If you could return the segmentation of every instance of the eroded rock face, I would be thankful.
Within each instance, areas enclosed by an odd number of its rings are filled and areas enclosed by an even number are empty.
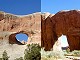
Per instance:
[[[41,34],[41,14],[40,13],[33,13],[33,14],[25,15],[25,16],[17,16],[17,15],[9,14],[9,13],[2,12],[0,13],[0,31],[4,32],[3,31],[8,31],[8,32],[16,32],[12,34],[8,37],[9,38],[9,43],[11,43],[11,44],[15,44],[16,42],[17,44],[21,44],[19,41],[16,40],[15,36],[16,36],[16,34],[18,34],[18,33],[24,33],[25,32],[25,34],[27,34],[29,38],[28,38],[29,43],[32,43],[33,42],[33,43],[37,43],[37,42],[40,43],[41,40],[40,38],[41,38],[41,35],[40,35]],[[37,36],[39,36],[37,37]],[[37,34],[37,35],[36,35]],[[38,38],[39,37],[39,38]],[[33,39],[34,38],[34,39]]]
[[[2,58],[2,55],[5,49],[7,51],[9,58],[10,56],[9,60],[14,60],[16,58],[24,57],[24,52],[26,48],[27,50],[27,48],[26,44],[37,43],[39,43],[41,46],[41,13],[35,13],[28,15],[23,16],[19,16],[7,13],[3,12],[0,12],[0,58]],[[16,34],[20,34],[18,33],[23,33],[27,35],[28,37],[28,39],[26,43],[18,41],[16,38]]]
[[[45,49],[45,50],[49,50],[54,46],[52,45],[56,42],[54,41],[58,39],[55,39],[58,37],[56,36],[54,31],[52,30],[54,30],[53,25],[53,24],[50,17],[48,17],[45,19],[43,15],[42,18],[41,21],[42,19],[41,24],[42,22],[41,27],[41,46],[46,48]]]
[[[14,44],[14,43],[17,44],[22,44],[16,40],[15,37],[16,34],[21,32],[27,34],[29,36],[27,44],[34,43],[40,43],[41,41],[41,46],[46,48],[45,49],[45,50],[49,50],[53,47],[54,43],[58,40],[58,36],[59,38],[62,34],[67,36],[68,42],[71,50],[79,50],[80,48],[80,33],[79,35],[80,31],[80,11],[76,10],[73,10],[69,11],[61,11],[54,15],[49,13],[42,14],[40,13],[36,13],[25,16],[18,16],[2,12],[1,14],[0,12],[0,31],[5,32],[3,31],[14,32],[16,33],[11,33],[8,37],[9,43]],[[0,40],[5,38],[1,37],[0,36]]]
[[[41,24],[42,23],[41,28],[42,30],[41,31],[41,35],[42,39],[41,37],[41,43],[42,47],[45,47],[45,50],[50,50],[53,46],[55,42],[56,40],[57,42],[58,36],[59,38],[62,34],[67,36],[68,41],[70,49],[72,50],[70,51],[75,50],[80,50],[80,11],[76,10],[73,10],[69,11],[61,11],[54,15],[55,16],[51,16],[49,15],[46,19],[44,18],[45,16],[40,17],[42,18]]]

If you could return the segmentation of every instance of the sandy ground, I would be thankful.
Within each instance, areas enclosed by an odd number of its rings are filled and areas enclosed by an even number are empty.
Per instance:
[[[7,53],[10,58],[8,59],[10,60],[14,60],[15,58],[24,57],[24,50],[26,49],[26,45],[19,45],[15,44],[11,45],[13,44],[7,44],[4,40],[4,42],[0,44],[0,59],[2,56],[2,54],[5,49]]]

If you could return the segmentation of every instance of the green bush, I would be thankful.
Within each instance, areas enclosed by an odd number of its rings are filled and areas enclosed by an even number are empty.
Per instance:
[[[2,60],[2,58],[0,58],[0,60]]]
[[[27,50],[26,48],[24,54],[25,54],[24,56],[24,60],[41,60],[41,56],[40,52],[41,48],[39,45],[40,44],[32,44],[30,45],[31,44],[27,45]]]
[[[6,50],[5,50],[2,55],[2,60],[8,60],[9,58],[7,54]]]
[[[66,51],[68,54],[70,51],[70,49],[68,47]]]

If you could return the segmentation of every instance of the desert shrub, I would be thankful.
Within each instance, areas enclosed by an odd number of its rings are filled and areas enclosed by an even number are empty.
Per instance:
[[[69,47],[68,49],[67,47],[66,52],[69,53],[70,51]]]
[[[24,60],[40,60],[41,58],[41,53],[40,55],[41,46],[40,48],[39,44],[31,44],[27,45],[27,50],[26,48],[24,53],[25,55],[24,56]]]
[[[80,51],[79,50],[75,50],[71,52],[64,50],[66,51],[63,51],[65,56],[69,56],[67,55],[72,56],[79,56],[80,58]]]
[[[14,60],[23,60],[23,57],[19,57],[21,58],[17,58]]]
[[[41,48],[41,60],[53,60],[60,59],[64,59],[65,58],[64,53],[63,51],[52,51],[54,50],[50,51],[45,51],[44,48]]]
[[[74,54],[72,55],[76,56],[80,56],[80,51],[79,50],[75,50],[71,52]]]
[[[0,60],[2,60],[2,58],[0,58]]]
[[[8,60],[9,58],[7,53],[6,50],[5,50],[2,55],[2,60]]]

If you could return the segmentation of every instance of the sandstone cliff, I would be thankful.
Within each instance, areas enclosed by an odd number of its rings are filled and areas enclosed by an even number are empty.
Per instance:
[[[70,49],[72,50],[76,50],[74,49],[79,50],[80,48],[80,34],[79,36],[80,30],[80,11],[78,10],[72,10],[70,11],[61,11],[57,13],[54,15],[55,14],[45,13],[35,13],[28,15],[23,16],[19,16],[3,12],[0,12],[0,31],[2,32],[6,31],[11,32],[8,36],[9,43],[12,44],[21,44],[20,42],[16,40],[15,35],[19,33],[24,33],[28,35],[29,36],[28,41],[27,45],[29,43],[36,43],[34,42],[39,43],[41,42],[41,46],[46,48],[44,49],[46,50],[50,50],[53,46],[56,41],[57,41],[58,37],[60,37],[62,34],[67,36],[68,41]],[[1,41],[3,38],[4,37],[0,37]]]
[[[16,44],[14,43],[18,44],[22,44],[18,41],[17,41],[16,37],[15,39],[16,34],[21,33],[26,33],[24,34],[28,35],[29,39],[28,37],[28,42],[31,43],[40,43],[41,39],[40,40],[41,36],[40,33],[41,35],[41,14],[39,13],[35,13],[27,15],[19,16],[21,15],[15,15],[3,12],[0,12],[0,31],[4,32],[5,31],[12,32],[16,32],[12,34],[9,36],[9,43],[12,44]]]
[[[9,60],[14,60],[15,58],[24,57],[24,50],[27,48],[25,44],[24,46],[20,41],[17,40],[15,36],[17,35],[15,34],[23,33],[27,35],[28,36],[28,40],[27,40],[26,44],[37,43],[41,44],[41,13],[35,13],[27,15],[22,15],[24,16],[9,14],[11,13],[0,12],[0,59],[2,56],[2,54],[4,50],[6,50],[8,54],[8,56],[10,56]]]

